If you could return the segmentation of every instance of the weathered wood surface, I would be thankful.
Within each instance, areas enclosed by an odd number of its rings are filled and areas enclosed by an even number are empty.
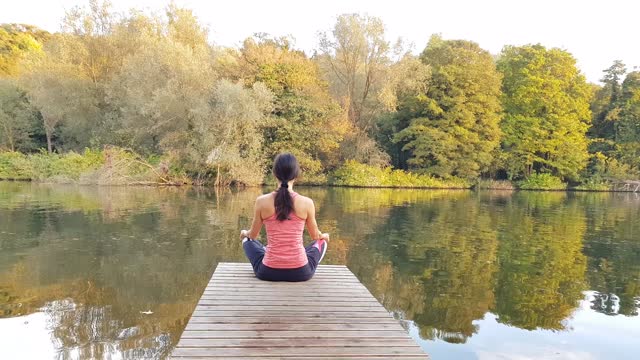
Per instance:
[[[321,265],[313,279],[300,283],[266,282],[255,279],[249,263],[219,263],[176,347],[171,354],[173,359],[233,358],[292,359],[427,359],[426,355],[399,324],[345,266]]]

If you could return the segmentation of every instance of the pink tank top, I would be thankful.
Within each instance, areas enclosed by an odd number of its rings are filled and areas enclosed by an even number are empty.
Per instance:
[[[275,214],[264,220],[267,236],[267,241],[266,252],[262,263],[271,268],[284,269],[298,268],[307,264],[308,260],[303,244],[303,233],[306,220],[299,218],[293,211],[290,215],[290,219],[282,221],[278,221]],[[291,191],[291,195],[294,199],[298,194]]]

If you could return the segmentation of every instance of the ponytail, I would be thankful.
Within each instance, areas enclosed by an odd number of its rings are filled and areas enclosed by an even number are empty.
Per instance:
[[[294,210],[293,199],[288,189],[288,182],[298,177],[300,170],[297,160],[292,154],[288,153],[278,154],[274,160],[273,173],[276,178],[281,182],[280,186],[277,191],[275,197],[274,202],[277,220],[281,221],[288,220],[290,213]]]
[[[293,205],[293,198],[289,192],[287,183],[283,183],[278,189],[276,193],[275,200],[276,219],[281,221],[285,220],[289,220],[289,214],[294,210]]]

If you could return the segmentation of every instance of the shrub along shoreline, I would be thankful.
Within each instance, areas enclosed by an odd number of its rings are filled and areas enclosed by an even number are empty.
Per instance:
[[[86,149],[83,153],[70,152],[63,154],[41,152],[32,154],[25,154],[17,152],[0,152],[0,180],[27,181],[50,183],[90,185],[144,185],[167,186],[194,185],[215,185],[215,170],[204,169],[203,173],[191,174],[184,170],[169,157],[154,156],[146,158],[129,150],[115,147],[110,147],[103,150]],[[454,177],[447,179],[385,167],[378,167],[359,163],[355,161],[348,161],[329,174],[310,174],[305,178],[300,179],[299,185],[310,186],[329,186],[363,188],[447,189],[501,190],[506,191],[522,190],[551,191],[591,191],[610,192],[617,191],[608,183],[604,181],[597,182],[592,180],[571,186],[550,174],[534,174],[528,178],[518,181],[483,179],[472,181]],[[270,183],[267,178],[264,183]]]

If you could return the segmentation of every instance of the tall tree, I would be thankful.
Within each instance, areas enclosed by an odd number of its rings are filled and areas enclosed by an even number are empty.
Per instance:
[[[191,149],[195,150],[193,156],[198,160],[196,164],[207,164],[209,168],[215,170],[216,178],[215,184],[220,186],[235,182],[247,185],[260,185],[263,181],[266,159],[262,148],[264,139],[261,129],[273,106],[273,94],[261,83],[255,83],[251,89],[245,88],[242,83],[233,84],[227,80],[220,80],[213,90],[209,101],[208,108],[203,109],[205,116],[199,116],[194,119],[193,126],[194,134],[191,138]]]
[[[615,137],[617,148],[616,157],[625,164],[632,167],[632,171],[640,172],[640,71],[634,71],[627,75],[622,85],[619,103],[619,119],[615,128],[616,132]]]
[[[320,40],[321,62],[327,67],[334,78],[334,90],[347,110],[350,119],[366,131],[370,125],[370,116],[367,112],[371,106],[370,100],[375,98],[379,83],[384,77],[385,68],[390,64],[390,45],[384,36],[384,24],[380,18],[356,14],[343,14],[338,17],[331,34],[321,33]]]
[[[253,38],[247,39],[238,53],[232,53],[230,58],[219,58],[220,71],[234,79],[243,80],[248,87],[257,82],[263,83],[274,95],[274,107],[270,118],[263,125],[263,133],[265,138],[264,151],[268,158],[273,158],[278,152],[287,151],[295,153],[308,176],[325,171],[336,165],[335,151],[338,147],[347,129],[347,124],[338,104],[331,99],[325,81],[321,79],[317,65],[302,52],[291,48],[289,38],[270,38],[264,34]]]
[[[381,100],[386,108],[386,112],[377,119],[377,129],[375,139],[389,155],[393,166],[404,169],[408,168],[408,161],[411,155],[410,151],[403,150],[404,143],[395,141],[396,134],[408,126],[411,115],[406,112],[410,109],[406,106],[417,94],[425,94],[429,88],[431,77],[431,67],[420,60],[420,58],[411,54],[407,54],[390,67],[388,80],[380,95]]]
[[[619,111],[618,107],[621,93],[621,84],[626,73],[626,67],[620,60],[616,60],[609,69],[603,70],[604,75],[601,81],[603,85],[596,93],[592,102],[591,108],[593,116],[593,125],[589,132],[592,137],[613,140],[615,136],[615,124],[619,116]]]
[[[141,49],[125,58],[123,64],[105,86],[106,100],[117,111],[113,113],[120,137],[121,145],[131,146],[144,153],[176,152],[186,155],[184,144],[189,141],[190,132],[196,119],[206,113],[207,105],[214,87],[216,78],[210,59],[208,49],[200,47],[193,51],[189,46],[164,38],[146,37],[138,40],[143,44]]]
[[[320,54],[316,57],[330,83],[333,96],[340,101],[347,114],[353,129],[349,133],[342,145],[341,152],[345,158],[376,164],[387,164],[388,158],[371,138],[375,132],[376,118],[384,110],[379,97],[388,77],[388,69],[391,62],[392,50],[400,51],[400,41],[393,49],[385,37],[384,24],[380,18],[356,14],[344,14],[339,16],[331,32],[320,33]]]
[[[505,115],[501,126],[504,134],[503,147],[506,159],[505,166],[510,177],[526,177],[535,172],[549,172],[568,179],[577,179],[579,173],[585,166],[588,158],[586,133],[590,125],[591,113],[589,107],[591,92],[584,77],[577,68],[575,59],[566,51],[558,49],[547,49],[541,45],[528,45],[520,47],[508,46],[504,48],[498,61],[498,68],[503,74],[503,103]]]
[[[468,178],[474,178],[487,169],[492,160],[492,153],[499,144],[500,138],[500,75],[497,71],[491,55],[473,42],[460,40],[445,41],[440,36],[433,36],[421,56],[421,61],[431,67],[431,77],[429,85],[426,90],[411,94],[403,99],[397,115],[407,126],[396,135],[395,141],[403,144],[403,150],[410,151],[409,166],[444,178],[453,175]]]
[[[57,57],[58,53],[45,51],[44,55],[40,56],[31,63],[25,73],[21,75],[20,82],[27,91],[29,101],[40,112],[46,137],[48,151],[52,153],[54,136],[59,127],[65,122],[77,130],[96,114],[97,110],[94,97],[92,92],[91,79],[81,70],[79,66],[65,61]],[[59,34],[47,43],[47,47],[55,47],[68,41],[73,41],[64,34]]]
[[[33,133],[37,128],[36,124],[38,120],[37,116],[37,112],[30,104],[24,91],[17,86],[13,81],[0,78],[0,149],[6,149],[12,151],[27,151],[32,149],[33,143],[32,137]]]
[[[0,76],[15,76],[19,74],[19,67],[20,63],[29,53],[42,51],[42,44],[50,37],[49,33],[34,26],[21,24],[0,24]]]

